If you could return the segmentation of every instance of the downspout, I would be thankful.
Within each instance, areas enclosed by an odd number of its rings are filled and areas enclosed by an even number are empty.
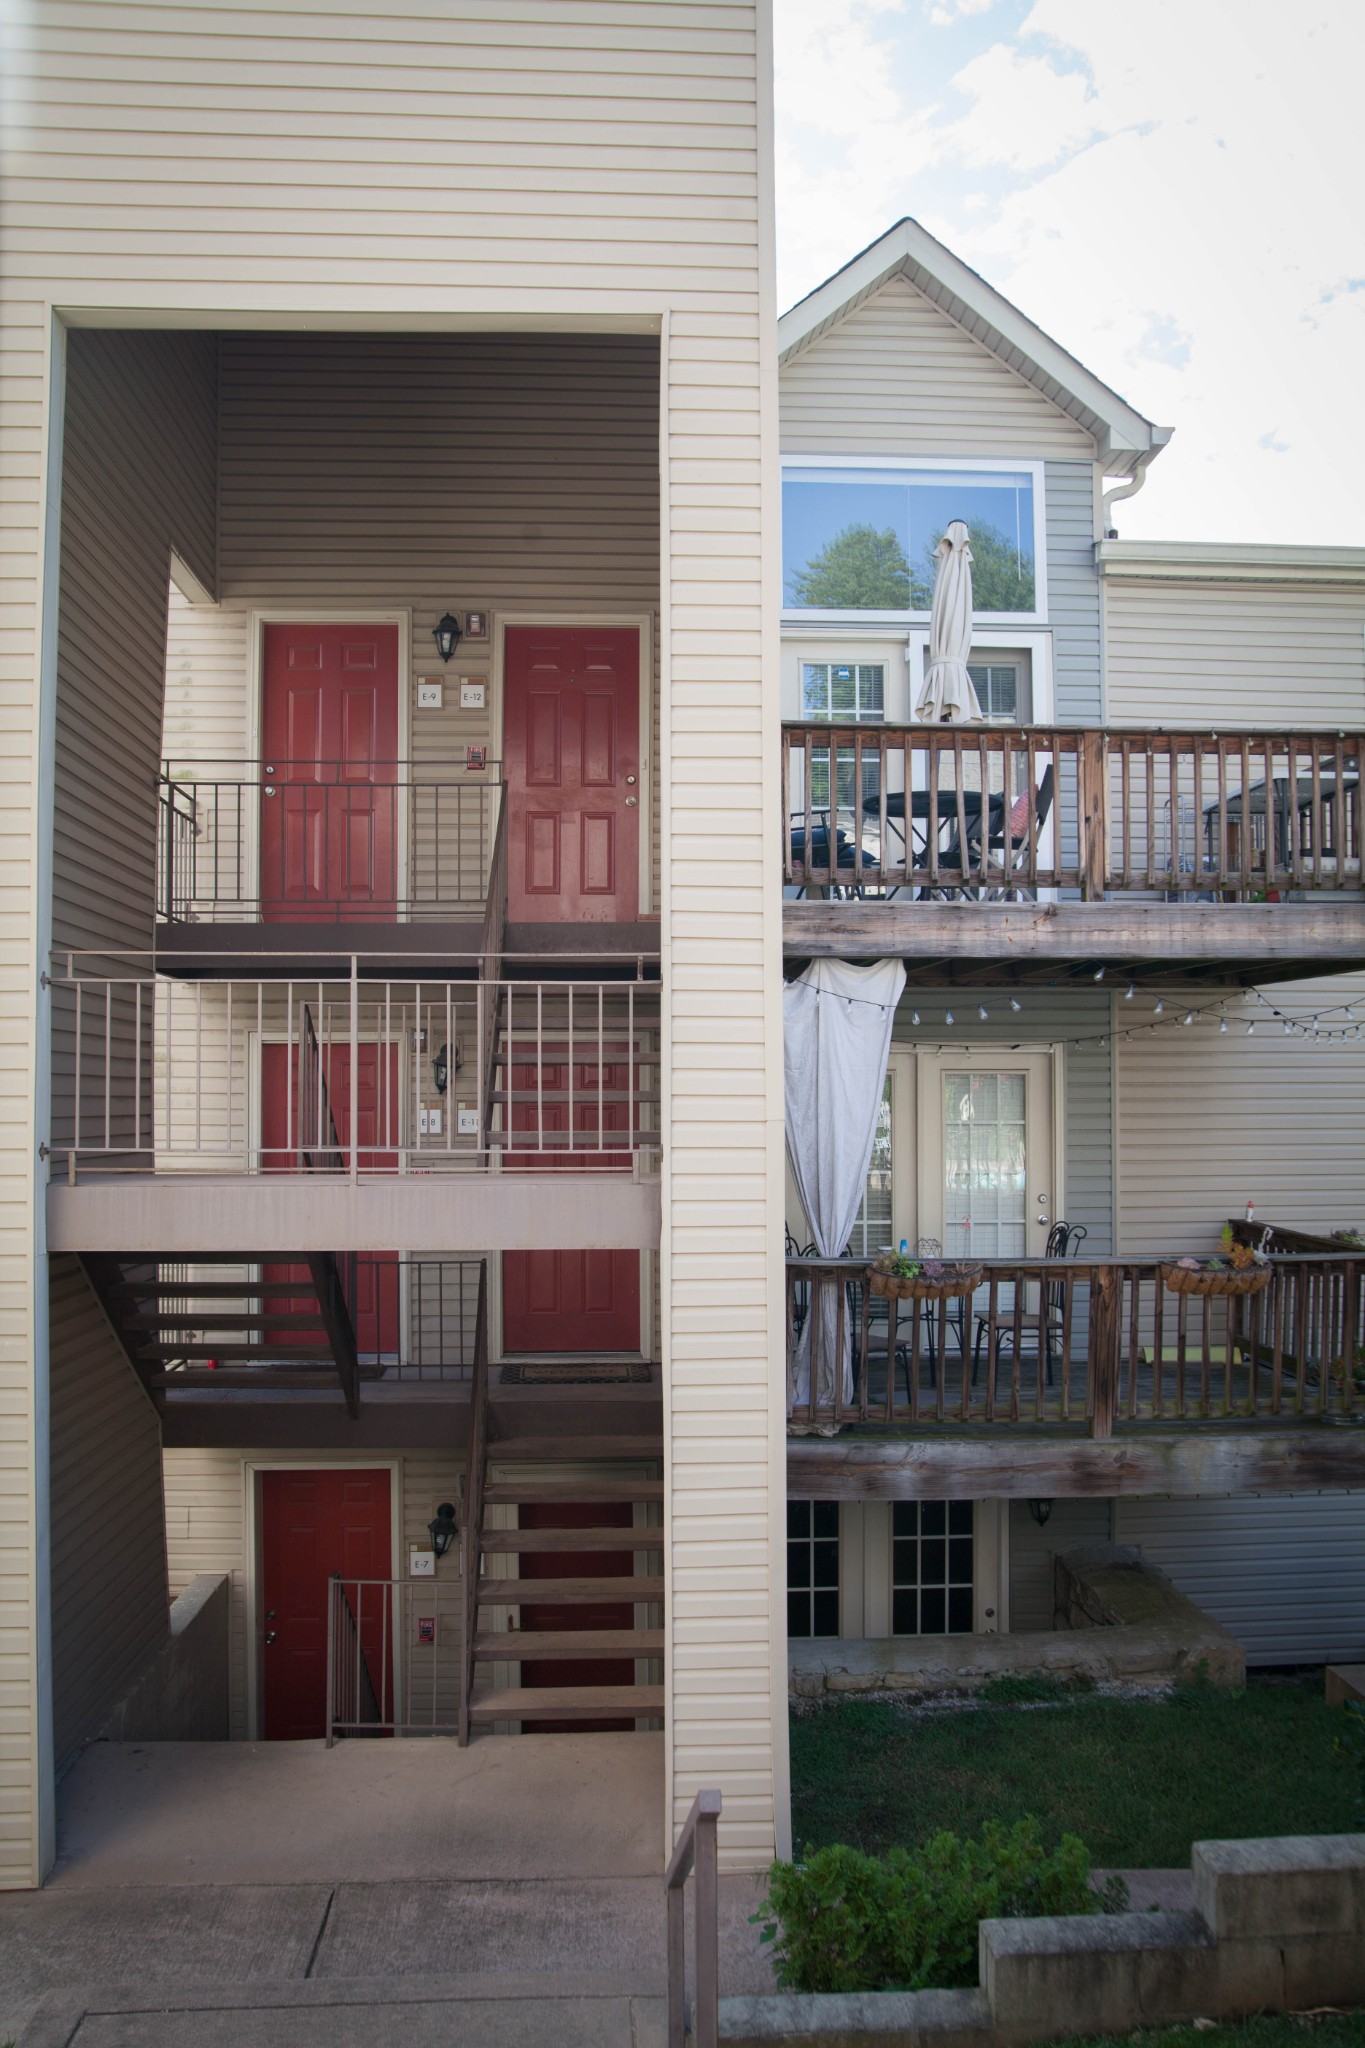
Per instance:
[[[1102,501],[1102,536],[1106,539],[1118,538],[1117,531],[1112,527],[1110,508],[1114,503],[1131,498],[1139,492],[1145,483],[1148,466],[1159,449],[1153,447],[1136,462],[1132,476],[1127,482],[1103,494]]]

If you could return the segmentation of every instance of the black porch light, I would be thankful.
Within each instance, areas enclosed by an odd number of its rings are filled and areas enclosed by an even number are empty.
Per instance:
[[[452,1503],[446,1502],[438,1505],[435,1517],[428,1526],[436,1559],[444,1557],[457,1537],[456,1510]]]
[[[1040,1528],[1044,1527],[1049,1519],[1052,1512],[1054,1503],[1052,1498],[1030,1498],[1027,1503],[1028,1509],[1031,1516]]]
[[[462,635],[460,621],[447,610],[433,630],[433,634],[442,662],[449,662],[457,649]]]
[[[459,1072],[463,1063],[458,1042],[455,1047],[452,1061],[448,1044],[443,1044],[433,1057],[432,1066],[432,1079],[437,1093],[443,1096],[447,1092],[451,1070]]]

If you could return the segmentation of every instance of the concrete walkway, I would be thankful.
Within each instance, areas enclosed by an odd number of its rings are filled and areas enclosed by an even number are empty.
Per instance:
[[[481,1739],[464,1751],[442,1740],[343,1744],[95,1745],[60,1787],[57,1870],[43,1892],[0,1894],[0,2039],[86,2048],[183,2048],[229,2040],[238,2048],[320,2043],[412,2044],[578,2042],[651,2048],[665,1985],[661,1736],[567,1735]],[[769,1962],[748,1919],[761,1895],[754,1878],[721,1880],[723,1992],[772,1990]]]

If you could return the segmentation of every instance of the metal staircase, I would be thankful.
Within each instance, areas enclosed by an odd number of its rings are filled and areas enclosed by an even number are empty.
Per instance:
[[[190,1260],[164,1261],[142,1254],[79,1254],[81,1264],[125,1352],[150,1396],[160,1404],[169,1391],[195,1388],[278,1392],[340,1388],[352,1418],[358,1417],[360,1367],[345,1275],[348,1255],[276,1252],[195,1253]],[[267,1268],[292,1268],[282,1277],[262,1277]]]

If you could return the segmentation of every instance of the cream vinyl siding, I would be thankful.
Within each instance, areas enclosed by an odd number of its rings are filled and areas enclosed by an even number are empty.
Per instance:
[[[1096,443],[1085,430],[902,277],[894,277],[781,367],[779,376],[782,453],[1065,458],[1093,462]]]
[[[464,1459],[452,1453],[387,1453],[379,1449],[347,1458],[333,1453],[203,1449],[167,1449],[164,1453],[167,1551],[171,1597],[175,1598],[198,1572],[229,1574],[232,1580],[229,1649],[231,1739],[246,1740],[249,1726],[247,1707],[247,1654],[249,1538],[244,1517],[247,1498],[246,1462],[250,1460],[281,1466],[361,1467],[370,1470],[400,1457],[396,1479],[401,1547],[394,1561],[395,1576],[406,1577],[408,1545],[430,1546],[427,1526],[441,1500],[460,1504]],[[459,1560],[454,1549],[438,1567],[443,1585],[459,1582]]]
[[[152,936],[156,837],[155,768],[160,739],[167,641],[168,577],[172,546],[210,590],[216,578],[216,348],[211,337],[182,334],[79,332],[69,337],[62,509],[62,593],[58,655],[56,818],[54,828],[54,942],[59,946],[146,947]]]
[[[780,1161],[780,893],[776,872],[777,612],[769,7],[708,0],[424,0],[382,19],[362,0],[152,10],[134,0],[48,0],[19,58],[14,86],[30,100],[7,185],[6,271],[0,303],[14,346],[6,415],[20,436],[5,456],[17,487],[11,772],[25,785],[35,758],[39,556],[50,306],[85,324],[372,330],[604,329],[662,336],[662,882],[668,967],[663,1126],[670,1164],[663,1257],[671,1586],[669,1802],[680,1816],[702,1783],[726,1790],[723,1853],[732,1864],[763,1865],[786,1835],[785,1641],[772,1601],[785,1495],[780,1359]],[[28,915],[30,813],[19,798],[13,892],[0,899],[21,968],[5,1157],[5,1229],[20,1325],[12,1341],[18,1604],[34,1614],[34,1556],[26,1503],[37,1429],[26,1255],[34,1154],[27,1039],[40,942]],[[36,1699],[28,1640],[3,1675],[14,1842],[3,1876],[27,1884],[39,1873]]]
[[[1124,579],[1117,576],[1104,579],[1105,641],[1110,721],[1164,725],[1176,729],[1260,727],[1360,730],[1365,718],[1365,591],[1360,589]]]
[[[98,1727],[123,1689],[166,1636],[168,1625],[167,1562],[162,1508],[160,1427],[155,1411],[134,1374],[75,1258],[51,1261],[52,1537],[55,1752],[59,1768]]]
[[[1182,1592],[1243,1642],[1250,1666],[1360,1660],[1365,1643],[1365,1492],[1223,1498],[1121,1498],[1114,1503],[1117,1541],[1137,1547],[1145,1559],[1167,1573]]]
[[[1365,1215],[1365,1040],[1340,1042],[1288,1037],[1253,998],[1231,999],[1227,1035],[1210,1023],[1149,1032],[1117,1046],[1118,1243],[1121,1254],[1138,1257],[1213,1251],[1222,1223],[1253,1199],[1258,1222],[1323,1233],[1360,1223]],[[1268,999],[1292,1017],[1355,1000],[1365,1019],[1365,975],[1272,986]],[[1131,1005],[1118,1001],[1121,1025],[1129,1009],[1151,1008],[1142,996]],[[1197,1008],[1215,993],[1190,989],[1187,1000]],[[1246,1036],[1245,1019],[1258,1019],[1254,1036]]]

